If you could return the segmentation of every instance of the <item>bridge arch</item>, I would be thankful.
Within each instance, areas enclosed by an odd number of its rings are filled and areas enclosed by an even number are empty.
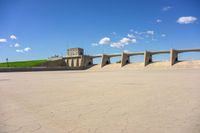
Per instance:
[[[178,61],[191,60],[200,60],[200,51],[189,51],[187,52],[179,52],[178,55]]]
[[[133,58],[136,56],[141,56],[142,55],[143,57],[144,53],[142,52],[136,52],[132,53],[122,53],[122,58],[121,67],[125,66],[127,64],[135,62],[133,61],[131,61],[135,59]]]
[[[154,51],[156,52],[145,51],[144,56],[144,66],[148,65],[150,63],[154,62],[153,57],[153,55],[158,55],[163,54],[161,55],[166,54],[164,55],[169,54],[170,54],[170,51]]]
[[[170,57],[170,61],[171,65],[173,65],[179,61],[179,57],[178,59],[179,55],[179,54],[187,52],[200,52],[200,49],[189,49],[179,50],[171,49],[170,52],[171,56]]]

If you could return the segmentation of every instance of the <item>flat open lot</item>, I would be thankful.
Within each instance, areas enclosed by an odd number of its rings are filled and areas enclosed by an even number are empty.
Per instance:
[[[31,132],[38,133],[200,133],[200,69],[160,69],[156,70],[146,69],[141,70],[127,70],[105,71],[79,71],[73,72],[65,71],[43,72],[32,72],[0,73],[0,133],[27,133]]]

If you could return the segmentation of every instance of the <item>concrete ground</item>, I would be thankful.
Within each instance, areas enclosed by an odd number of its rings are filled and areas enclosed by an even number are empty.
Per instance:
[[[32,132],[37,133],[200,133],[200,69],[150,69],[135,70],[123,69],[113,71],[109,70],[103,71],[96,71],[92,70],[71,72],[67,71],[41,72],[32,72],[0,73],[0,133],[28,133]]]

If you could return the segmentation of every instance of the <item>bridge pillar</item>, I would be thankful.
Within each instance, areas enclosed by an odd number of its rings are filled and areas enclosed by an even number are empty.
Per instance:
[[[123,52],[121,58],[121,67],[122,67],[129,63],[129,58],[128,54],[127,54]]]
[[[170,65],[174,65],[178,60],[178,54],[177,50],[171,49],[170,52]]]
[[[152,56],[150,52],[149,51],[145,51],[144,54],[144,66],[148,66],[147,65],[152,62]]]
[[[88,63],[88,65],[95,65],[93,63],[93,59],[94,58],[90,57]]]
[[[108,64],[110,64],[110,57],[107,55],[103,54],[102,56],[101,67],[103,67]]]

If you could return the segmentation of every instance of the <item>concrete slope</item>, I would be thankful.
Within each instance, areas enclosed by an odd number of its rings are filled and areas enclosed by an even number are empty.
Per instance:
[[[119,63],[110,64],[106,65],[103,67],[99,66],[101,65],[96,65],[88,69],[89,70],[93,70],[91,71],[97,70],[101,71],[106,70],[130,70],[134,69],[132,70],[143,69],[168,69],[185,68],[200,68],[200,60],[195,60],[191,61],[180,61],[175,64],[172,66],[171,67],[170,62],[153,62],[149,64],[146,66],[145,67],[143,62],[138,62],[126,64],[125,66],[121,67]]]

